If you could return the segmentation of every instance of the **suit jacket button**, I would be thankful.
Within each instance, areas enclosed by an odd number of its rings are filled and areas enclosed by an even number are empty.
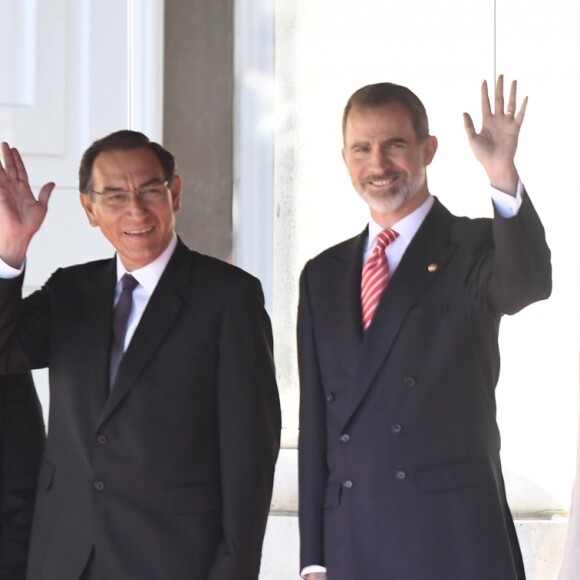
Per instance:
[[[332,393],[327,393],[326,396],[326,401],[330,403],[334,401],[334,394]]]
[[[346,443],[350,440],[350,436],[349,435],[345,433],[346,434],[342,434],[339,438],[341,442]]]
[[[354,485],[354,482],[351,480],[345,480],[342,485],[343,485],[343,487],[347,489],[351,489]]]
[[[402,430],[402,428],[400,424],[393,424],[391,427],[391,432],[394,434],[399,434]]]
[[[410,387],[411,387],[415,386],[416,382],[414,378],[410,376],[404,378],[404,382],[405,386]]]
[[[105,486],[104,482],[100,481],[95,481],[93,484],[93,488],[97,491],[103,491],[105,487]]]
[[[401,470],[400,470],[395,473],[395,475],[396,479],[401,481],[405,479],[406,479],[407,475],[405,471]]]
[[[108,441],[108,439],[106,435],[102,433],[99,433],[97,436],[97,442],[102,445],[106,444]]]

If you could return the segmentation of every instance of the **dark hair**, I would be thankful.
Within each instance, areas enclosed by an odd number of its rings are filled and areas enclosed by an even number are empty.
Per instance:
[[[429,130],[428,119],[425,107],[418,97],[409,89],[403,86],[391,83],[386,82],[367,85],[359,89],[352,94],[347,103],[344,110],[342,122],[343,137],[344,139],[348,115],[353,107],[366,108],[372,108],[379,107],[393,103],[398,103],[408,110],[414,130],[419,140],[425,139],[429,134]]]
[[[99,154],[106,152],[123,150],[124,151],[143,148],[151,150],[158,158],[164,172],[165,179],[171,183],[175,175],[175,158],[169,151],[157,143],[150,141],[148,137],[142,133],[130,130],[121,130],[110,134],[94,142],[84,153],[82,157],[79,169],[79,191],[84,192],[90,191],[91,187],[92,172],[95,160]]]

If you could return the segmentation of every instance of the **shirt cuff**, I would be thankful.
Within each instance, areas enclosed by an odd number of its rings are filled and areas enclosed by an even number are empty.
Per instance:
[[[503,218],[511,218],[517,215],[521,206],[523,199],[524,188],[522,182],[518,178],[516,193],[515,197],[492,187],[491,190],[491,196],[496,212]]]
[[[307,574],[316,573],[326,573],[326,568],[322,566],[316,565],[310,565],[302,569],[301,574],[300,574],[302,578],[305,578]]]
[[[0,258],[0,279],[12,279],[16,278],[22,274],[24,270],[25,262],[23,262],[20,269],[14,268],[7,264]]]

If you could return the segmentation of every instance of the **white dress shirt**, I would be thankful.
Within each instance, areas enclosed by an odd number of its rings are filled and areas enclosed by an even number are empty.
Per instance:
[[[120,296],[122,288],[120,280],[125,273],[130,273],[139,283],[133,291],[133,300],[125,337],[124,350],[126,351],[150,298],[158,283],[174,251],[177,244],[177,236],[174,234],[166,249],[152,262],[141,268],[128,272],[123,265],[118,255],[116,256],[117,270],[117,284],[115,290],[114,304],[116,305]]]

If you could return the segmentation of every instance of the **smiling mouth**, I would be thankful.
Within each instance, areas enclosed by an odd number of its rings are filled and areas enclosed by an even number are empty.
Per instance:
[[[395,181],[399,179],[399,174],[389,174],[391,175],[378,177],[373,176],[366,179],[366,183],[374,187],[380,188],[388,186]]]
[[[138,230],[128,230],[124,232],[126,235],[133,236],[143,236],[148,234],[153,231],[153,226],[151,226],[151,227]]]

